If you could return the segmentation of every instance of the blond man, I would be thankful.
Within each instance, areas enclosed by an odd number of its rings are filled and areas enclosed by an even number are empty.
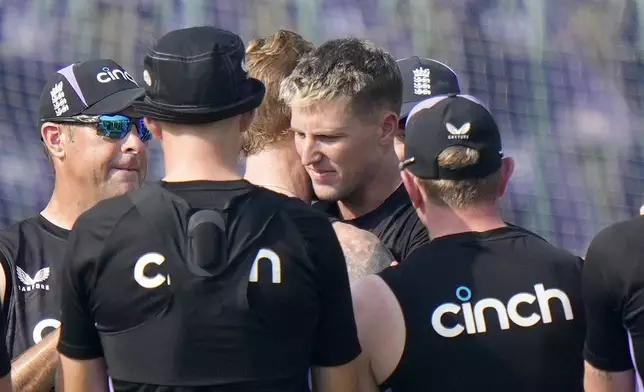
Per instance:
[[[397,167],[399,161],[395,154],[393,141],[398,132],[398,124],[402,101],[402,78],[395,60],[387,52],[367,41],[354,38],[329,40],[302,58],[287,79],[282,83],[280,95],[292,109],[291,127],[295,135],[295,145],[302,164],[311,178],[315,193],[321,201],[315,207],[345,222],[375,234],[392,253],[396,260],[403,260],[416,249],[429,241],[428,233],[416,215],[408,195],[401,183]]]
[[[298,156],[293,139],[294,134],[290,126],[291,114],[290,108],[279,98],[279,90],[281,82],[290,75],[300,58],[313,50],[313,45],[297,33],[286,30],[280,30],[273,35],[252,41],[246,51],[247,63],[250,75],[264,82],[267,91],[264,100],[248,130],[243,135],[242,151],[246,158],[246,169],[245,178],[250,182],[289,196],[298,198],[309,204],[313,195],[310,179]],[[337,220],[333,218],[333,227],[340,241],[347,263],[350,279],[353,281],[370,273],[377,273],[391,264],[394,260],[390,252],[374,234]]]

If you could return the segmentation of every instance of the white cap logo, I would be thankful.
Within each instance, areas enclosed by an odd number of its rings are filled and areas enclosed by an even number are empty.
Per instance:
[[[248,68],[246,64],[245,58],[242,58],[241,62],[241,66],[242,70],[246,73],[248,73]]]
[[[469,137],[468,132],[470,131],[471,125],[468,121],[467,123],[463,124],[460,128],[456,128],[453,124],[449,123],[446,123],[446,127],[449,133],[448,139],[468,139]]]
[[[134,78],[127,72],[123,70],[119,69],[111,69],[107,67],[103,67],[101,72],[97,73],[96,78],[98,82],[103,83],[109,83],[116,80],[125,79],[135,84],[137,83]]]
[[[150,74],[148,70],[144,70],[143,75],[143,79],[147,86],[151,87],[152,86],[152,82]]]
[[[431,73],[430,69],[420,67],[417,69],[413,70],[414,95],[422,95],[429,96],[432,94],[431,87]]]

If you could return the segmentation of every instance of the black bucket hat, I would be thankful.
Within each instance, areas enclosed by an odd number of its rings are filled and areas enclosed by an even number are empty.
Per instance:
[[[203,26],[174,30],[159,38],[144,59],[144,69],[145,95],[143,100],[134,104],[136,111],[145,117],[173,123],[194,124],[214,122],[239,115],[257,108],[261,103],[265,94],[265,86],[261,81],[249,77],[245,59],[245,49],[241,38],[232,32],[209,26]]]

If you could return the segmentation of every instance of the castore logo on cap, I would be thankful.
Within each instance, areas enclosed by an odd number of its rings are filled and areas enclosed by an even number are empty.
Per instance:
[[[109,83],[115,80],[119,80],[123,78],[132,82],[138,85],[132,76],[127,72],[123,70],[119,69],[109,70],[111,69],[107,67],[103,67],[102,72],[97,73],[96,78],[100,83]]]
[[[463,124],[460,128],[456,128],[455,126],[450,123],[446,123],[446,127],[449,133],[448,139],[468,139],[469,137],[468,132],[470,131],[471,125],[468,121],[467,123]]]

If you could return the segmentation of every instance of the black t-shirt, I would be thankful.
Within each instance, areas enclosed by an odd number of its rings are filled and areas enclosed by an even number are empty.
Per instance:
[[[429,242],[429,236],[427,230],[418,217],[405,188],[401,185],[379,206],[366,214],[351,220],[340,220],[343,222],[351,224],[359,228],[370,232],[377,236],[392,253],[396,261],[403,261],[417,248]],[[318,201],[312,205],[317,209],[335,217],[340,216],[337,204],[324,201]]]
[[[327,218],[302,202],[241,181],[216,182],[163,183],[166,191],[157,189],[135,206],[131,197],[141,197],[144,187],[127,195],[101,202],[80,217],[71,233],[68,255],[64,261],[62,283],[62,329],[58,349],[64,356],[78,359],[104,357],[116,391],[186,391],[190,390],[227,391],[308,391],[307,371],[310,366],[337,367],[356,358],[360,351],[353,313],[346,265],[339,243]],[[161,216],[172,216],[176,224],[160,224],[155,220]],[[215,225],[196,225],[209,219],[224,229],[216,229]],[[189,205],[189,210],[173,199],[178,196]]]
[[[0,338],[0,378],[6,376],[10,373],[11,369],[11,365],[9,359],[6,345],[4,340]],[[0,319],[0,328],[4,329],[5,325],[3,319]]]
[[[14,359],[39,342],[49,333],[59,326],[60,307],[57,278],[54,269],[58,268],[64,256],[69,231],[56,226],[40,215],[38,215],[17,223],[0,232],[0,257],[7,281],[7,288],[3,311],[5,340],[10,358]]]
[[[397,392],[414,391],[435,391],[556,392],[582,391],[584,320],[581,286],[581,259],[551,245],[536,235],[516,227],[506,227],[479,233],[469,232],[437,238],[414,253],[403,264],[383,270],[380,275],[396,296],[402,309],[406,326],[406,342],[403,355],[395,371],[383,385]]]
[[[604,371],[615,372],[630,370],[636,365],[638,373],[642,375],[644,360],[644,243],[641,238],[644,232],[644,217],[638,217],[631,220],[615,224],[601,231],[591,242],[584,264],[583,280],[587,322],[587,330],[584,354],[586,360],[594,367]],[[636,378],[641,386],[641,377]]]

